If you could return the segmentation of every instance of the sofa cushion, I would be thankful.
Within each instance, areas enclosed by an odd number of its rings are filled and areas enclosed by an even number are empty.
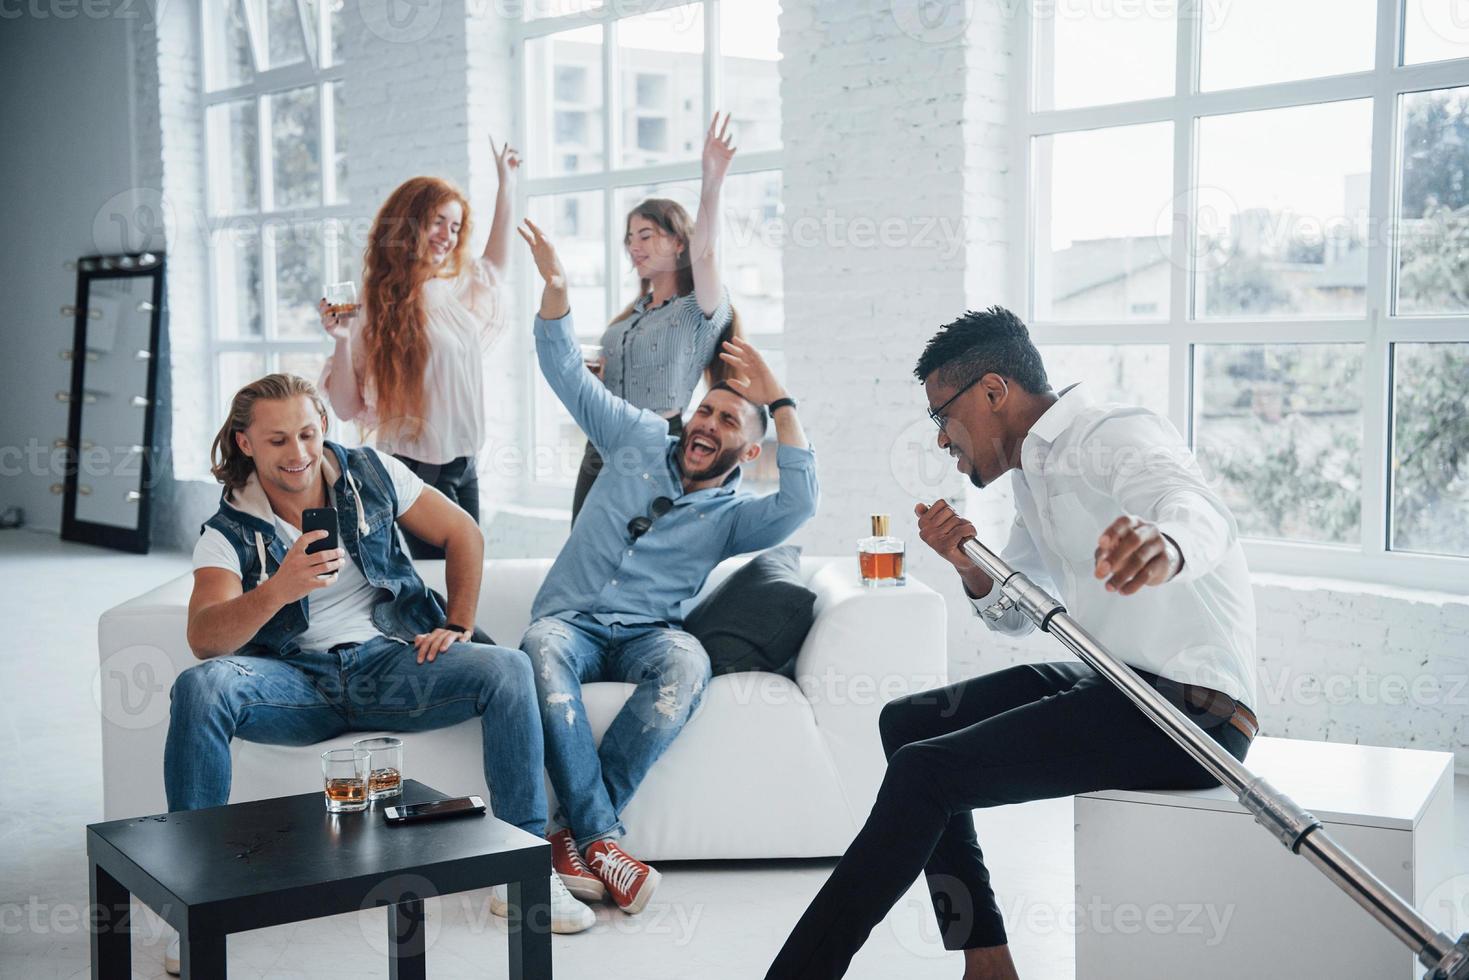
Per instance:
[[[747,670],[789,673],[814,620],[815,593],[804,584],[801,573],[799,547],[786,545],[769,550],[755,557],[714,589],[685,619],[684,629],[699,639],[709,656],[714,676]]]

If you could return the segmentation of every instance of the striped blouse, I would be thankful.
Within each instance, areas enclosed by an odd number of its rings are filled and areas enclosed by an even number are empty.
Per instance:
[[[733,316],[727,288],[723,290],[718,308],[706,318],[693,292],[673,298],[650,310],[648,295],[637,300],[630,315],[609,325],[600,340],[605,361],[603,379],[610,391],[637,407],[663,414],[683,412],[715,352],[720,336]]]

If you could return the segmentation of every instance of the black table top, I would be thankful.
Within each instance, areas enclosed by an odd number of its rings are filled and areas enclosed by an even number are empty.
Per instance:
[[[486,859],[501,858],[508,873],[498,881],[519,880],[518,870],[540,849],[550,850],[547,842],[487,814],[397,826],[384,823],[381,806],[445,799],[445,795],[412,779],[405,780],[403,794],[359,813],[326,813],[321,792],[90,825],[87,832],[113,848],[185,906],[225,904],[331,883],[381,878],[386,875],[435,875],[433,871],[468,861],[481,866]]]

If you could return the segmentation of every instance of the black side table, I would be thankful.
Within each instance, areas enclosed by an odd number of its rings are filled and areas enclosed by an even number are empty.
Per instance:
[[[89,825],[86,832],[91,875],[91,962],[96,980],[127,980],[131,975],[129,893],[150,907],[180,933],[182,977],[188,980],[225,978],[227,934],[384,905],[387,909],[390,976],[396,980],[425,979],[424,898],[508,883],[510,980],[551,980],[550,906],[550,844],[488,815],[397,826],[385,824],[379,807],[352,814],[328,814],[318,793]],[[443,799],[445,794],[409,779],[398,802],[411,803]]]

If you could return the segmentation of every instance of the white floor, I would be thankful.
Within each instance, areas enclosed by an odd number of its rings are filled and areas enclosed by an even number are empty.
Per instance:
[[[24,531],[0,531],[0,614],[9,639],[0,661],[0,770],[8,791],[0,811],[0,979],[44,980],[88,976],[87,892],[84,826],[101,819],[100,735],[92,689],[96,668],[96,620],[102,610],[188,569],[184,555],[133,556],[60,542],[54,536]],[[558,977],[681,978],[759,978],[834,861],[774,861],[663,864],[664,883],[649,910],[631,918],[608,906],[598,910],[598,925],[585,934],[554,939],[555,965]],[[1052,801],[976,813],[976,823],[1011,930],[1012,949],[1025,980],[1071,980],[1074,975],[1072,936],[1065,924],[1073,902],[1071,801]],[[235,978],[386,977],[384,916],[379,912],[340,916],[230,937],[230,976]],[[940,947],[922,883],[917,883],[859,953],[849,976],[856,978],[958,978],[962,961]],[[503,923],[488,914],[484,892],[442,899],[429,908],[429,975],[439,978],[504,976],[506,958]],[[145,918],[134,946],[134,977],[162,977],[161,947]],[[1469,870],[1469,782],[1461,778],[1457,795],[1457,867]]]

